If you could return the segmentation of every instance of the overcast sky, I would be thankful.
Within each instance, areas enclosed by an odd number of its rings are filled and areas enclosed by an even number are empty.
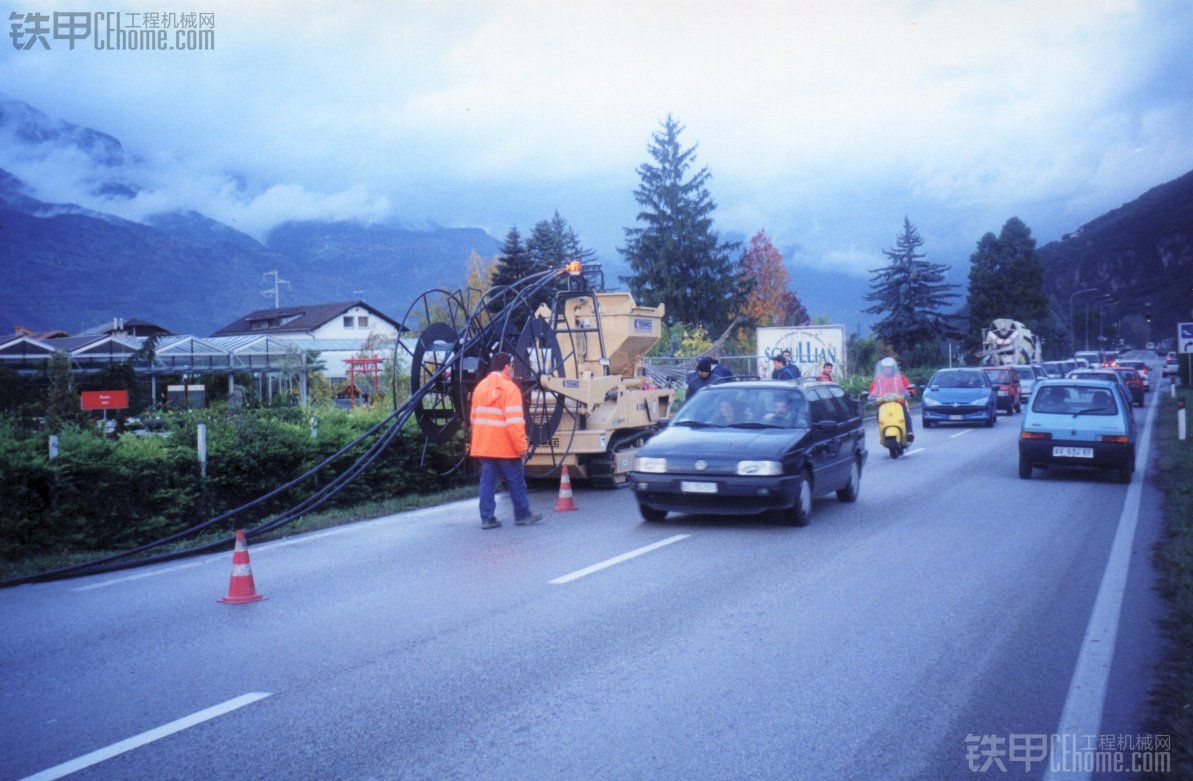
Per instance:
[[[214,52],[111,52],[54,44],[51,51],[0,46],[0,90],[58,117],[109,132],[146,160],[143,173],[152,188],[132,204],[109,206],[131,216],[169,208],[195,208],[261,237],[278,220],[316,218],[424,221],[485,228],[499,237],[513,222],[524,228],[558,208],[601,255],[612,257],[636,211],[632,193],[650,134],[669,111],[686,126],[684,141],[699,144],[699,162],[711,167],[718,229],[747,235],[765,227],[782,247],[800,246],[795,262],[859,273],[879,263],[906,213],[922,230],[931,259],[963,265],[979,235],[1018,214],[1045,242],[1193,167],[1193,3],[1071,2],[673,2],[411,3],[369,2],[105,2],[92,10],[137,12],[167,10],[214,12]],[[83,3],[25,3],[13,10],[71,11]],[[41,194],[70,187],[46,175]]]

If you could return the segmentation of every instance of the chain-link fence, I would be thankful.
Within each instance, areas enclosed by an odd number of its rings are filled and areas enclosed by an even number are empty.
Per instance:
[[[690,372],[694,371],[699,358],[695,356],[689,357],[648,357],[643,361],[647,374],[654,383],[660,387],[680,388],[685,386]],[[757,378],[764,376],[759,371],[758,356],[718,356],[721,365],[729,369],[736,377]],[[767,366],[765,376],[769,377],[770,370]]]

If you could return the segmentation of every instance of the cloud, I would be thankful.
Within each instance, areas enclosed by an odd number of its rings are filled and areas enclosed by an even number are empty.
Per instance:
[[[587,238],[608,255],[637,211],[629,193],[651,131],[669,110],[687,125],[686,142],[700,142],[700,162],[712,167],[718,227],[750,235],[763,226],[779,239],[808,246],[808,263],[861,266],[853,252],[876,255],[908,213],[944,255],[960,258],[977,237],[963,231],[994,229],[1015,212],[1049,235],[1193,167],[1192,6],[1184,2],[1136,3],[1109,1],[798,2],[421,3],[242,3],[223,0],[206,4],[216,15],[216,50],[201,52],[0,52],[8,89],[53,114],[108,131],[150,160],[171,159],[195,182],[156,181],[156,198],[235,218],[258,230],[284,213],[432,218],[445,224],[524,224],[559,206],[577,223],[593,225]],[[249,195],[225,184],[225,171],[241,171],[258,186]],[[132,0],[111,7],[143,12],[143,4]]]

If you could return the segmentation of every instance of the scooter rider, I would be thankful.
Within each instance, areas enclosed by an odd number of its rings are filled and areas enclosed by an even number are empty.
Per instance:
[[[906,428],[909,442],[914,440],[914,434],[912,428],[912,419],[907,401],[909,396],[914,394],[914,389],[906,377],[899,372],[897,363],[893,357],[885,357],[876,364],[875,376],[869,390],[869,395],[871,399],[890,394],[901,396]]]

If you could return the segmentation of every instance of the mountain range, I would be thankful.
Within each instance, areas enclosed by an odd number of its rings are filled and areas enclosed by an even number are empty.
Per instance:
[[[1153,338],[1157,341],[1175,337],[1176,323],[1193,320],[1193,171],[1151,189],[1139,197],[1087,223],[1075,231],[1039,249],[1045,269],[1045,290],[1059,300],[1066,312],[1070,295],[1085,288],[1091,291],[1075,298],[1075,309],[1080,310],[1083,301],[1109,296],[1106,318],[1113,320],[1131,315],[1151,316]]]
[[[280,294],[285,305],[362,299],[398,320],[418,293],[433,287],[455,288],[463,281],[470,253],[492,258],[501,242],[482,229],[389,221],[285,220],[256,237],[193,209],[168,210],[134,218],[117,216],[119,207],[154,191],[148,164],[107,133],[52,118],[24,102],[0,95],[0,335],[17,327],[75,332],[118,316],[148,320],[180,333],[208,334],[248,312],[266,306],[264,273],[275,270],[290,283]],[[1115,318],[1134,313],[1151,314],[1159,336],[1189,315],[1193,300],[1193,171],[1087,223],[1075,232],[1040,248],[1047,291],[1066,307],[1071,291],[1093,287],[1116,298]],[[783,247],[797,293],[812,316],[824,315],[862,333],[875,318],[862,313],[868,280],[802,263],[799,247]],[[44,199],[41,192],[74,192],[92,208]],[[605,260],[606,279],[612,287],[627,269],[620,259]],[[69,179],[73,188],[48,187],[34,175]],[[29,173],[29,182],[4,167],[5,162]],[[235,172],[225,177],[235,187],[245,186]],[[963,280],[965,269],[954,269],[954,277]]]
[[[41,182],[27,182],[0,166],[0,334],[10,333],[17,327],[75,332],[118,316],[148,320],[178,333],[208,334],[248,312],[266,306],[264,273],[275,270],[291,284],[281,289],[284,304],[301,304],[360,298],[398,319],[423,289],[440,286],[457,287],[465,277],[467,260],[474,251],[487,258],[496,254],[500,243],[481,229],[383,222],[297,220],[278,223],[261,240],[193,210],[169,211],[134,220],[71,203],[51,203],[35,197]],[[33,171],[66,161],[80,193],[117,205],[146,191],[143,160],[126,152],[118,140],[109,135],[52,118],[25,103],[0,95],[0,146],[7,156],[29,164]]]

